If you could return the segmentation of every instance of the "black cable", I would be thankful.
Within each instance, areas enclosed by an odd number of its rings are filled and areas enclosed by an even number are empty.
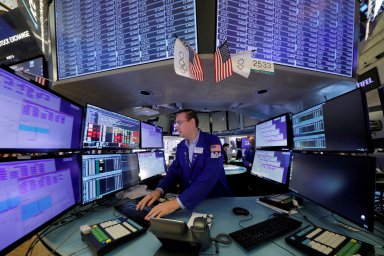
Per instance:
[[[219,252],[219,244],[221,244],[228,245],[232,243],[232,239],[231,238],[228,234],[223,233],[219,233],[216,237],[210,240],[215,242],[215,251],[217,255]]]
[[[245,227],[240,224],[243,222],[248,221],[253,219],[253,216],[250,212],[249,214],[249,218],[248,219],[240,220],[238,223],[239,226],[244,229]]]
[[[285,248],[282,246],[276,243],[275,241],[271,240],[272,244],[273,243],[282,249],[283,249],[289,253],[294,256],[296,256],[296,255],[286,248]]]

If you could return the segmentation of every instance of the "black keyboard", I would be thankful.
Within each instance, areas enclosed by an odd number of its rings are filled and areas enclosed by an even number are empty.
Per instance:
[[[250,251],[262,242],[267,241],[288,233],[296,229],[301,226],[302,222],[288,217],[284,215],[278,215],[280,216],[275,216],[264,221],[255,224],[240,230],[230,233],[229,236],[243,247],[245,250]]]
[[[146,206],[142,211],[138,210],[136,210],[136,205],[138,204],[134,201],[130,201],[123,203],[124,204],[114,206],[114,208],[128,218],[132,219],[133,220],[139,224],[147,228],[151,225],[149,221],[144,219],[145,217],[150,211],[153,206],[150,207]]]
[[[344,235],[333,232],[324,228],[316,227],[312,226],[308,226],[303,229],[285,238],[286,242],[301,250],[309,255],[315,255],[319,256],[330,255],[346,256],[357,255],[374,255],[375,251],[373,245],[360,241]]]

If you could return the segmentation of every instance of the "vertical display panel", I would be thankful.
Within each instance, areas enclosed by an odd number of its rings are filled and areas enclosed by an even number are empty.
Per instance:
[[[218,0],[217,11],[217,24],[216,45],[218,46],[227,39],[231,53],[247,50],[256,50],[253,54],[254,58],[289,66],[349,77],[353,77],[356,68],[358,36],[355,29],[357,22],[355,15],[355,0],[339,0],[335,1],[323,0],[299,0],[295,1],[287,0]]]
[[[90,0],[79,1],[57,0],[55,3],[58,80],[119,68],[173,58],[174,34],[184,39],[197,51],[196,13],[194,0],[164,0],[148,1],[118,0],[112,1]]]

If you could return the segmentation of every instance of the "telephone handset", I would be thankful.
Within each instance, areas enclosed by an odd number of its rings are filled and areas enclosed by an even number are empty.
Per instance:
[[[194,220],[193,225],[190,229],[193,237],[196,241],[197,242],[201,244],[200,250],[205,251],[211,246],[211,239],[210,230],[208,224],[207,218],[201,217],[196,217]]]

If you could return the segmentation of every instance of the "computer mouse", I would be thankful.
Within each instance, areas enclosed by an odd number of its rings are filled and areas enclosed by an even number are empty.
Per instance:
[[[242,215],[245,216],[249,215],[249,211],[247,209],[240,207],[234,207],[232,210],[234,214],[238,215]]]

